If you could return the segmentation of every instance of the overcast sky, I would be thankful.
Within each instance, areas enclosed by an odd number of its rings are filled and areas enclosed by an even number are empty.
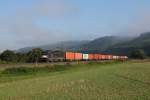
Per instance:
[[[139,34],[143,32],[150,31],[150,0],[0,0],[0,51],[7,49],[16,49],[28,46],[32,46],[52,43],[60,41],[75,40],[85,40],[97,38],[102,36],[111,35],[123,35],[121,36],[129,35],[133,36]]]

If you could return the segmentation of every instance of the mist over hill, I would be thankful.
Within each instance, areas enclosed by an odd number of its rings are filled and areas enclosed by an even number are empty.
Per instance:
[[[133,50],[138,49],[142,49],[147,53],[145,54],[150,55],[150,32],[145,32],[147,33],[142,33],[140,36],[136,37],[130,37],[112,36],[108,36],[102,37],[89,41],[88,40],[82,41],[67,41],[59,42],[52,44],[44,45],[33,47],[28,47],[22,48],[16,51],[19,52],[27,52],[33,49],[34,48],[41,48],[45,50],[53,50],[57,49],[62,50],[68,51],[66,50],[72,51],[76,51],[86,53],[103,53],[110,54],[125,55],[129,55]]]
[[[133,50],[138,49],[142,49],[147,53],[145,54],[150,55],[150,32],[146,32],[144,33],[143,33],[139,36],[135,38],[132,39],[132,40],[121,43],[116,44],[116,45],[111,46],[106,50],[102,52],[116,54],[129,55]]]
[[[110,36],[104,36],[106,37],[101,37],[90,41],[86,40],[82,41],[67,41],[59,42],[52,44],[43,45],[39,46],[28,47],[22,48],[16,51],[19,52],[27,52],[33,49],[34,48],[41,48],[45,50],[56,50],[54,49],[66,50],[75,51],[86,52],[90,53],[88,52],[100,52],[104,50],[105,50],[111,46],[119,43],[124,42],[130,39],[126,37]]]
[[[104,36],[106,37],[101,37],[91,41],[92,42],[87,43],[82,45],[81,47],[83,50],[84,53],[86,51],[87,53],[86,49],[89,50],[91,51],[88,51],[92,53],[93,52],[101,52],[114,45],[120,43],[122,43],[131,39],[132,38],[127,37],[113,36]]]
[[[53,44],[49,44],[37,46],[29,47],[22,48],[18,50],[15,51],[24,53],[29,51],[33,49],[34,48],[42,48],[44,50],[53,50],[57,49],[64,50],[71,50],[72,48],[76,48],[84,44],[90,42],[88,40],[85,40],[81,41],[66,41],[58,42]]]

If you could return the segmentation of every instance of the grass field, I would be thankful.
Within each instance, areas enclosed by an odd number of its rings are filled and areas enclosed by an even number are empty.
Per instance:
[[[97,64],[92,63],[83,65],[84,64],[74,65],[60,65],[54,66],[58,68],[43,68],[36,70],[33,75],[33,69],[28,69],[22,70],[21,69],[22,73],[18,73],[18,70],[15,70],[17,74],[13,73],[13,71],[7,70],[1,71],[0,76],[0,100],[150,100],[150,62],[142,62],[137,61],[133,62],[113,63],[95,63]],[[30,73],[27,72],[30,71]]]

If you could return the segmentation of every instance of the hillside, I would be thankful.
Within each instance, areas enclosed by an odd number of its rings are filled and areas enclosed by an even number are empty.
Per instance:
[[[109,47],[110,48],[104,51],[104,52],[118,54],[124,54],[129,55],[130,53],[131,52],[136,49],[143,49],[149,56],[150,54],[150,32],[145,32],[147,33],[143,33],[139,36],[129,41],[122,43],[117,44]]]
[[[21,52],[27,52],[33,49],[34,48],[41,48],[45,50],[54,49],[70,50],[76,51],[89,52],[100,52],[107,49],[108,48],[113,45],[124,42],[130,39],[126,37],[109,36],[104,36],[106,37],[101,37],[93,40],[91,41],[68,41],[60,42],[52,44],[39,46],[33,47],[28,47],[22,48],[16,51]]]
[[[128,37],[111,36],[107,36],[98,38],[91,41],[72,41],[60,42],[53,44],[40,46],[34,47],[30,47],[24,48],[17,50],[20,52],[26,52],[33,49],[34,48],[41,48],[45,50],[52,49],[59,49],[66,50],[79,51],[85,53],[105,53],[121,55],[129,55],[130,53],[131,52],[136,49],[141,49],[145,50],[145,51],[149,56],[150,54],[150,32],[145,32],[147,33],[143,33],[139,36],[134,38]]]
[[[104,36],[106,37],[101,37],[87,43],[82,45],[83,46],[79,47],[83,49],[83,51],[87,51],[86,50],[90,52],[101,52],[105,50],[108,50],[106,49],[116,44],[124,42],[130,39],[131,38],[125,37],[121,37],[117,36],[119,37],[115,36]]]
[[[34,48],[41,48],[45,50],[53,49],[57,49],[68,50],[74,48],[79,47],[79,46],[89,42],[90,41],[83,40],[85,41],[67,41],[59,42],[52,44],[43,45],[39,46],[28,47],[22,48],[16,51],[19,52],[27,52],[33,49]]]

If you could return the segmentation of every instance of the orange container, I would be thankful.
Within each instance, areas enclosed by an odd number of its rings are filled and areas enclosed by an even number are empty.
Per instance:
[[[99,54],[94,54],[94,60],[99,60]]]
[[[108,60],[108,55],[105,55],[105,60]]]
[[[89,60],[94,60],[94,54],[89,54]]]
[[[99,60],[102,60],[102,54],[99,54]]]
[[[66,52],[66,60],[74,60],[75,58],[75,53],[71,52]]]
[[[107,55],[108,60],[112,60],[113,59],[113,55]]]
[[[104,60],[106,59],[106,55],[101,55],[101,59]]]
[[[83,58],[83,57],[82,53],[75,53],[75,60],[82,60]]]
[[[105,59],[108,60],[110,60],[111,55],[110,57],[110,55],[105,55]]]

